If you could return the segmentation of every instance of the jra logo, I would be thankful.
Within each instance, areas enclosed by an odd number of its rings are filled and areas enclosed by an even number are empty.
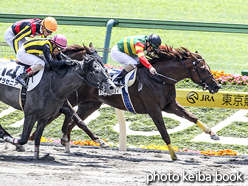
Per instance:
[[[186,98],[188,102],[192,104],[196,103],[196,101],[203,101],[214,102],[214,97],[209,95],[204,95],[203,93],[201,97],[196,93],[198,92],[192,91],[188,93]]]

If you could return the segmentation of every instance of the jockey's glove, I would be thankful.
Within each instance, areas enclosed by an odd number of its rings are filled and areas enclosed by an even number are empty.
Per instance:
[[[151,74],[155,75],[157,72],[155,68],[153,67],[152,66],[149,70]]]
[[[75,64],[75,62],[71,60],[65,60],[65,64],[69,66],[71,66]]]

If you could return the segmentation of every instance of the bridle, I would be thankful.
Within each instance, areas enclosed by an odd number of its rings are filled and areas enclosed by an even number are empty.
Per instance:
[[[186,65],[183,60],[180,56],[181,62],[189,75],[191,80],[195,83],[201,86],[202,86],[203,90],[207,90],[208,88],[206,81],[206,80],[214,75],[211,74],[207,77],[203,79],[201,76],[197,67],[197,64],[204,60],[205,59],[197,59],[197,62],[193,61],[193,70],[192,75],[190,72],[186,66]],[[170,78],[161,74],[157,73],[155,75],[168,79],[175,82],[179,82],[178,81],[172,78]],[[193,77],[194,72],[196,72],[200,80],[200,82],[199,83],[194,80]],[[163,81],[162,84],[167,85],[171,85],[172,87],[172,84],[169,84]],[[160,83],[159,81],[158,83]]]
[[[95,73],[90,72],[90,73],[93,78],[97,83],[96,85],[92,83],[85,78],[80,75],[76,72],[74,68],[73,69],[73,70],[76,75],[87,83],[91,86],[95,88],[97,88],[101,90],[103,89],[103,82],[106,82],[111,78],[107,76],[108,77],[106,77],[102,80],[101,81],[97,79],[97,77],[93,74]],[[97,63],[101,63],[100,64],[104,69],[104,67],[100,61],[98,61],[98,59],[92,55],[93,56],[89,55],[92,58],[90,59],[91,61],[95,59],[97,61],[99,62]],[[68,60],[71,60],[71,58],[66,55],[62,53],[60,54]],[[78,62],[74,60],[74,63],[75,61],[78,66],[79,64]],[[103,75],[104,76],[106,75],[101,71],[101,72]],[[84,61],[86,59],[83,59],[83,63]]]
[[[89,72],[93,79],[95,80],[96,84],[93,83],[88,80],[84,77],[79,74],[75,69],[77,66],[82,65],[81,64],[74,60],[74,62],[76,65],[76,66],[72,65],[74,66],[69,66],[73,71],[79,78],[87,83],[91,86],[95,88],[97,88],[101,90],[104,88],[103,83],[107,81],[109,81],[107,80],[111,78],[109,77],[108,76],[101,80],[98,79],[93,72]],[[52,83],[53,71],[54,71],[53,69],[51,73],[50,84],[50,91],[53,97],[57,100],[61,101],[65,101],[66,99],[63,100],[56,97],[52,90]],[[94,58],[90,58],[89,62],[92,62],[90,61],[94,60]],[[102,73],[103,76],[107,76],[101,71],[99,72]],[[82,62],[86,61],[85,60],[84,58]]]
[[[197,59],[196,63],[195,61],[193,61],[193,65],[194,65],[192,74],[190,73],[185,64],[182,58],[180,58],[182,63],[190,77],[191,80],[195,83],[201,86],[202,86],[203,90],[207,90],[208,88],[206,81],[209,78],[213,76],[213,74],[211,74],[207,77],[203,79],[200,74],[197,67],[197,64],[201,62],[202,61],[204,61],[204,59]],[[199,83],[194,80],[193,77],[194,72],[196,72],[198,76],[200,81]]]
[[[96,84],[93,83],[88,80],[79,74],[78,75],[77,70],[76,72],[74,67],[73,69],[73,72],[81,79],[83,80],[91,86],[98,89],[102,90],[103,88],[103,83],[107,81],[109,80],[107,79],[110,79],[108,76],[101,80],[98,79],[93,72],[89,72],[93,79],[95,80]],[[100,72],[104,77],[105,75],[101,70]]]

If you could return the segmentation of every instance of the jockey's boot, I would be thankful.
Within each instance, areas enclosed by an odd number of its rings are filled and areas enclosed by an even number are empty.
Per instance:
[[[124,82],[122,82],[123,79],[128,72],[124,69],[123,69],[119,75],[113,80],[113,83],[117,86],[124,86]]]
[[[27,71],[21,74],[16,77],[16,81],[18,81],[21,85],[27,89],[28,87],[27,83],[26,85],[26,80],[29,76],[33,74],[33,72],[31,68],[30,67],[26,70]]]
[[[133,69],[134,69],[133,65],[129,64],[130,65],[126,65],[118,76],[114,79],[113,78],[113,83],[117,86],[124,86],[124,82],[122,82],[122,81],[126,74],[132,70]]]

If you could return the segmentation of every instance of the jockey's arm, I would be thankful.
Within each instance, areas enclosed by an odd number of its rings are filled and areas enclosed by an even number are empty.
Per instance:
[[[56,56],[57,60],[60,60],[58,61],[63,60],[61,53],[59,52]]]
[[[52,67],[59,67],[66,64],[66,61],[65,60],[61,60],[53,59],[51,54],[49,44],[48,46],[47,44],[43,46],[43,53],[48,64]]]
[[[15,53],[17,53],[18,49],[19,49],[18,42],[24,38],[25,37],[29,37],[31,35],[32,31],[30,26],[27,26],[19,32],[12,40]]]
[[[145,47],[143,43],[136,43],[134,46],[136,50],[136,52],[140,61],[146,68],[150,69],[152,66],[149,62],[145,56],[144,51],[144,47]]]

